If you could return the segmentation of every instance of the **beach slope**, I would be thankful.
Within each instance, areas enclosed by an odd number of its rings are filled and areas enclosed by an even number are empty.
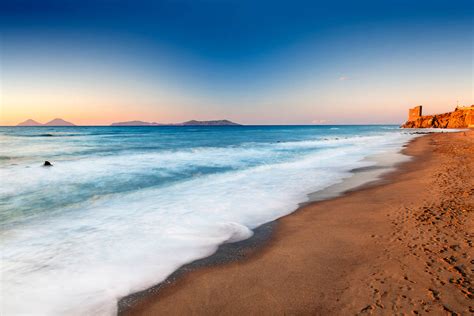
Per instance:
[[[348,193],[341,197],[304,206],[294,213],[278,220],[273,236],[268,244],[240,260],[225,264],[208,266],[183,274],[175,281],[161,288],[157,293],[148,295],[121,313],[125,315],[234,315],[315,314],[319,315],[456,313],[466,315],[473,312],[473,289],[474,191],[474,132],[428,134],[411,142],[404,151],[414,159],[400,166],[397,171],[387,175],[381,183]]]

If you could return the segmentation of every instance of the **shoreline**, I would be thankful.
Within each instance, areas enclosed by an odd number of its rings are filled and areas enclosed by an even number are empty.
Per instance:
[[[253,230],[253,235],[249,238],[241,241],[230,243],[225,243],[220,245],[214,254],[191,262],[182,266],[175,271],[162,282],[142,291],[134,293],[122,298],[118,302],[118,315],[126,315],[130,310],[144,302],[181,278],[191,272],[199,269],[222,265],[245,259],[264,247],[272,239],[272,234],[278,223],[276,220],[264,224]]]
[[[366,157],[363,161],[371,161],[376,163],[375,165],[353,169],[349,171],[352,175],[338,183],[334,184],[319,191],[313,192],[307,195],[308,200],[300,203],[298,207],[291,213],[280,218],[264,224],[252,230],[253,234],[250,238],[237,242],[220,244],[214,254],[191,262],[182,266],[175,271],[163,281],[151,287],[141,291],[133,293],[122,298],[118,302],[118,314],[121,315],[127,314],[129,310],[145,302],[151,297],[157,295],[159,291],[164,289],[175,282],[188,273],[198,269],[207,268],[246,259],[257,251],[262,249],[270,242],[279,220],[284,217],[296,213],[299,209],[311,204],[333,199],[343,196],[351,192],[357,191],[361,189],[379,185],[386,181],[386,176],[393,172],[397,171],[401,165],[410,161],[412,157],[407,155],[403,154],[404,149],[417,138],[413,138],[398,151],[389,153],[392,157],[392,161],[388,162],[380,158],[383,154],[378,154]],[[397,161],[393,161],[394,156],[400,156]],[[423,134],[430,134],[435,132],[423,132]]]
[[[147,289],[134,293],[122,298],[118,302],[118,314],[126,314],[129,309],[147,300],[151,296],[156,295],[162,290],[188,273],[198,269],[212,267],[246,259],[257,251],[263,249],[271,240],[273,232],[278,227],[278,219],[266,223],[252,230],[253,234],[250,238],[241,241],[230,243],[226,243],[219,245],[215,253],[207,257],[201,258],[184,265],[175,271],[163,281]],[[293,214],[303,207],[317,202],[334,199],[353,191],[378,185],[386,181],[385,176],[390,173],[395,171],[405,161],[396,163],[390,166],[380,166],[376,165],[354,169],[350,171],[353,175],[339,183],[330,186],[322,190],[308,194],[308,201],[300,203],[298,208],[286,216]]]
[[[283,241],[288,240],[285,236],[295,231],[294,222],[301,228],[299,217],[308,217],[308,213],[312,211],[309,217],[314,217],[318,220],[324,219],[334,223],[334,216],[337,222],[347,225],[347,220],[334,212],[318,210],[317,214],[313,209],[331,209],[336,204],[347,203],[347,199],[353,199],[359,195],[366,196],[395,184],[411,173],[416,173],[419,163],[432,159],[432,152],[428,149],[436,134],[431,134],[411,140],[401,152],[413,158],[407,161],[398,164],[375,181],[370,181],[342,191],[342,195],[333,196],[329,188],[329,195],[317,195],[310,197],[310,201],[302,204],[299,208],[292,213],[277,220],[261,226],[255,230],[255,234],[251,238],[237,243],[221,245],[214,255],[191,263],[180,268],[163,282],[147,290],[122,298],[119,302],[119,315],[138,315],[162,312],[176,313],[183,312],[216,314],[226,312],[235,313],[250,312],[281,312],[318,313],[341,311],[354,313],[361,310],[371,311],[378,308],[377,304],[369,304],[358,309],[350,304],[340,302],[341,283],[347,289],[347,278],[358,266],[357,261],[361,259],[359,254],[352,253],[352,262],[348,262],[350,256],[345,255],[341,257],[333,252],[339,249],[322,249],[328,251],[334,262],[328,265],[320,258],[313,261],[321,261],[314,264],[312,268],[319,268],[328,272],[332,272],[332,267],[341,266],[345,272],[342,277],[336,277],[339,281],[339,288],[333,290],[334,299],[338,301],[337,306],[328,306],[316,300],[309,300],[310,304],[304,304],[298,303],[299,309],[295,309],[294,303],[287,306],[279,306],[268,309],[268,302],[263,304],[268,295],[263,295],[263,300],[258,300],[258,306],[243,308],[229,302],[229,298],[235,298],[235,294],[242,292],[235,288],[233,295],[222,295],[210,284],[210,280],[216,283],[215,279],[219,278],[221,286],[223,281],[230,278],[235,285],[235,278],[222,275],[223,272],[237,274],[241,277],[247,277],[254,271],[259,270],[259,261],[264,258]],[[186,304],[173,307],[172,302],[180,301],[186,293],[195,297],[197,293],[193,289],[196,283],[205,286],[209,293],[203,294]],[[256,282],[252,288],[257,296],[262,295],[258,288],[265,288],[265,281],[270,279],[272,283],[281,285],[281,280],[273,276],[261,282]],[[378,233],[363,237],[357,236],[357,244],[369,244],[373,243],[374,236],[383,236],[383,231],[374,230]],[[291,245],[288,252],[296,252],[306,260],[314,257],[302,254]],[[218,297],[215,302],[209,301],[210,293],[220,296],[224,299],[220,302]],[[359,172],[370,172],[381,167],[376,166],[373,168],[369,167],[363,170],[354,170],[355,174]],[[323,236],[313,236],[321,242],[327,242],[327,238]],[[303,276],[307,273],[308,266],[303,263],[304,268],[300,271]],[[321,280],[325,279],[324,274],[317,274],[312,277]],[[345,234],[355,228],[349,226],[343,228]],[[304,290],[304,285],[296,282],[292,286],[303,287],[297,291]],[[250,270],[244,273],[242,267],[251,265]],[[292,261],[287,257],[284,261],[291,265]],[[274,294],[270,301],[279,301]],[[327,291],[321,291],[321,295],[328,296]],[[352,219],[357,221],[359,217],[352,215]],[[244,291],[238,295],[249,296]],[[305,290],[300,295],[306,296]],[[340,239],[336,232],[336,239]],[[267,270],[274,270],[274,266]],[[376,223],[380,224],[380,218]],[[219,271],[219,275],[213,274]],[[305,289],[311,292],[315,290]],[[335,185],[340,187],[341,183]],[[370,255],[381,255],[373,253]]]

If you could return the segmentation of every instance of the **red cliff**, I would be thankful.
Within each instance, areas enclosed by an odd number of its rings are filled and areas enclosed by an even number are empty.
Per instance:
[[[452,112],[434,115],[429,115],[421,116],[421,105],[409,110],[409,120],[400,127],[405,128],[474,128],[474,106],[466,107],[458,107]]]

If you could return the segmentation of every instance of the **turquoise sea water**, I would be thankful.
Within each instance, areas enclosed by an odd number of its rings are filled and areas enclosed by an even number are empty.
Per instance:
[[[396,152],[414,136],[393,126],[223,126],[212,127],[0,127],[0,192],[2,311],[3,315],[115,314],[117,299],[158,283],[183,264],[212,254],[221,243],[240,240],[251,237],[253,228],[294,211],[299,203],[306,201],[309,193],[321,190],[350,177],[352,169],[375,164],[365,158],[375,154]],[[42,167],[44,160],[50,161],[54,167]]]

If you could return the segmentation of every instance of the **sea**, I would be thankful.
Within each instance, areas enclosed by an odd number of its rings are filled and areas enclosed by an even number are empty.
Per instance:
[[[350,179],[358,169],[377,166],[377,160],[369,157],[390,155],[392,165],[409,158],[399,153],[403,146],[417,135],[392,125],[347,126],[231,126],[85,127],[0,127],[0,239],[1,315],[115,315],[120,298],[156,285],[184,264],[212,255],[221,244],[240,241],[251,237],[255,228],[295,211],[300,204],[308,201],[310,195]],[[42,166],[45,161],[51,162],[51,167]]]

